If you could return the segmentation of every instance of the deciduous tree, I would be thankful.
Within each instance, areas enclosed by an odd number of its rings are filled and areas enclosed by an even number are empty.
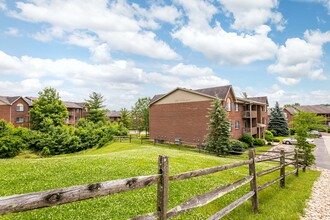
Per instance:
[[[132,108],[131,114],[132,122],[132,128],[140,131],[144,131],[143,130],[147,132],[149,131],[149,108],[150,98],[148,97],[144,97],[146,98],[139,98],[138,100]]]

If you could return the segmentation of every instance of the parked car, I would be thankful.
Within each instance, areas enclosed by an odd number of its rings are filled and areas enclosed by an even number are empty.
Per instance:
[[[319,131],[315,130],[312,130],[306,133],[310,134],[309,135],[318,137],[322,137],[322,135]]]
[[[291,138],[286,138],[282,140],[282,143],[285,144],[295,145],[297,144],[297,140],[294,138],[293,138],[289,137]],[[308,138],[307,137],[306,141],[311,144],[314,144],[314,139]]]

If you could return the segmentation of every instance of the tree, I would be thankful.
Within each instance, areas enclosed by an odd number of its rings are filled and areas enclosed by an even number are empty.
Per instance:
[[[278,102],[276,102],[275,106],[271,111],[270,119],[268,127],[269,130],[274,131],[275,131],[277,136],[287,136],[289,135],[289,131],[288,124],[283,113],[281,108],[279,106]]]
[[[59,126],[64,124],[65,119],[68,118],[68,112],[66,106],[62,102],[59,95],[55,89],[50,87],[46,87],[43,91],[39,92],[39,97],[33,103],[33,107],[30,111],[30,116],[31,128],[35,130],[41,130],[46,129],[47,131],[47,126],[43,125],[44,120],[48,119],[49,122],[55,126]]]
[[[89,121],[91,121],[95,123],[100,122],[105,122],[107,119],[106,114],[107,110],[104,109],[105,107],[104,103],[105,101],[104,97],[99,93],[93,92],[89,95],[89,99],[85,100],[87,103],[88,113],[87,117]]]
[[[247,92],[241,92],[241,97],[247,99],[248,97],[248,96]]]
[[[140,131],[144,131],[143,130],[147,132],[149,131],[149,104],[151,99],[148,97],[144,97],[146,98],[139,98],[138,100],[132,108],[132,113],[131,111],[132,117],[132,128],[136,129]]]
[[[130,113],[126,108],[122,108],[121,111],[121,118],[120,122],[125,128],[129,129],[130,125]]]
[[[228,117],[227,113],[223,107],[222,107],[220,99],[216,98],[213,102],[209,112],[209,116],[210,120],[208,126],[208,131],[206,147],[209,151],[216,153],[218,155],[222,155],[227,154],[230,149],[230,143],[229,139],[231,136],[231,134],[229,130],[230,126],[230,122],[228,121]]]
[[[296,133],[297,143],[298,148],[302,149],[306,152],[307,156],[307,164],[311,166],[314,162],[315,158],[312,152],[314,145],[307,142],[307,138],[308,136],[307,131],[312,130],[324,129],[324,123],[327,119],[323,116],[317,116],[316,113],[306,112],[300,111],[299,113],[294,115],[294,120],[290,123],[293,127],[294,128]]]
[[[300,103],[296,103],[292,104],[285,104],[284,107],[289,107],[300,106]]]

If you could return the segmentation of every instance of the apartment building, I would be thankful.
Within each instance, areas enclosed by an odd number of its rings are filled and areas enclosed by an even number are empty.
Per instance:
[[[285,117],[289,124],[293,119],[294,115],[300,112],[300,111],[309,112],[315,113],[320,116],[324,116],[327,120],[325,121],[325,125],[329,127],[330,127],[330,106],[322,105],[301,105],[299,106],[285,107],[283,110]]]
[[[29,111],[33,106],[32,104],[33,100],[37,99],[36,97],[8,96],[0,96],[0,118],[12,123],[16,127],[20,126],[30,128],[30,122]],[[86,118],[87,112],[86,103],[80,102],[70,102],[64,101],[64,105],[67,107],[68,113],[68,117],[65,122],[69,125],[75,126],[77,122],[80,118]]]
[[[263,138],[268,122],[268,112],[267,114],[268,101],[267,97],[254,97],[245,99],[236,97],[233,89],[231,85],[224,86],[194,90],[182,88],[177,88],[166,94],[158,95],[154,96],[149,105],[150,111],[150,138],[174,142],[179,139],[183,142],[189,143],[192,145],[204,143],[208,130],[208,125],[209,121],[208,114],[213,100],[217,97],[222,101],[222,105],[228,113],[228,118],[231,124],[230,130],[232,134],[232,139],[239,139],[244,134],[250,134],[256,137]]]

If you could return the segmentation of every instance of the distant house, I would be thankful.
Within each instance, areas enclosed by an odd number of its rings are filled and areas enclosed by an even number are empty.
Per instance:
[[[30,128],[30,119],[29,112],[31,108],[33,108],[32,102],[38,98],[34,97],[10,96],[0,96],[0,118],[12,123],[16,127],[20,126]],[[86,103],[80,102],[72,102],[62,101],[67,108],[69,115],[65,122],[70,125],[76,126],[77,121],[81,118],[86,118],[87,112]]]
[[[115,122],[119,122],[121,119],[121,112],[115,111],[108,111],[106,114],[107,117],[111,123]]]
[[[303,105],[299,106],[285,107],[283,110],[285,116],[289,124],[292,120],[293,122],[293,116],[301,111],[308,112],[316,113],[318,115],[326,117],[327,119],[325,123],[326,126],[330,127],[330,106],[322,105]]]
[[[267,109],[268,105],[268,101],[267,97],[256,97],[244,99],[242,98],[237,98],[231,85],[203,89],[193,90],[182,88],[177,88],[166,94],[158,95],[154,96],[150,103],[150,137],[153,139],[165,140],[170,142],[174,142],[179,139],[184,142],[190,143],[191,145],[203,143],[208,132],[208,125],[209,121],[208,114],[212,101],[217,97],[222,101],[222,105],[228,113],[231,124],[230,130],[232,134],[232,139],[239,139],[244,134],[250,134],[256,137],[262,138],[267,127],[268,119]]]

